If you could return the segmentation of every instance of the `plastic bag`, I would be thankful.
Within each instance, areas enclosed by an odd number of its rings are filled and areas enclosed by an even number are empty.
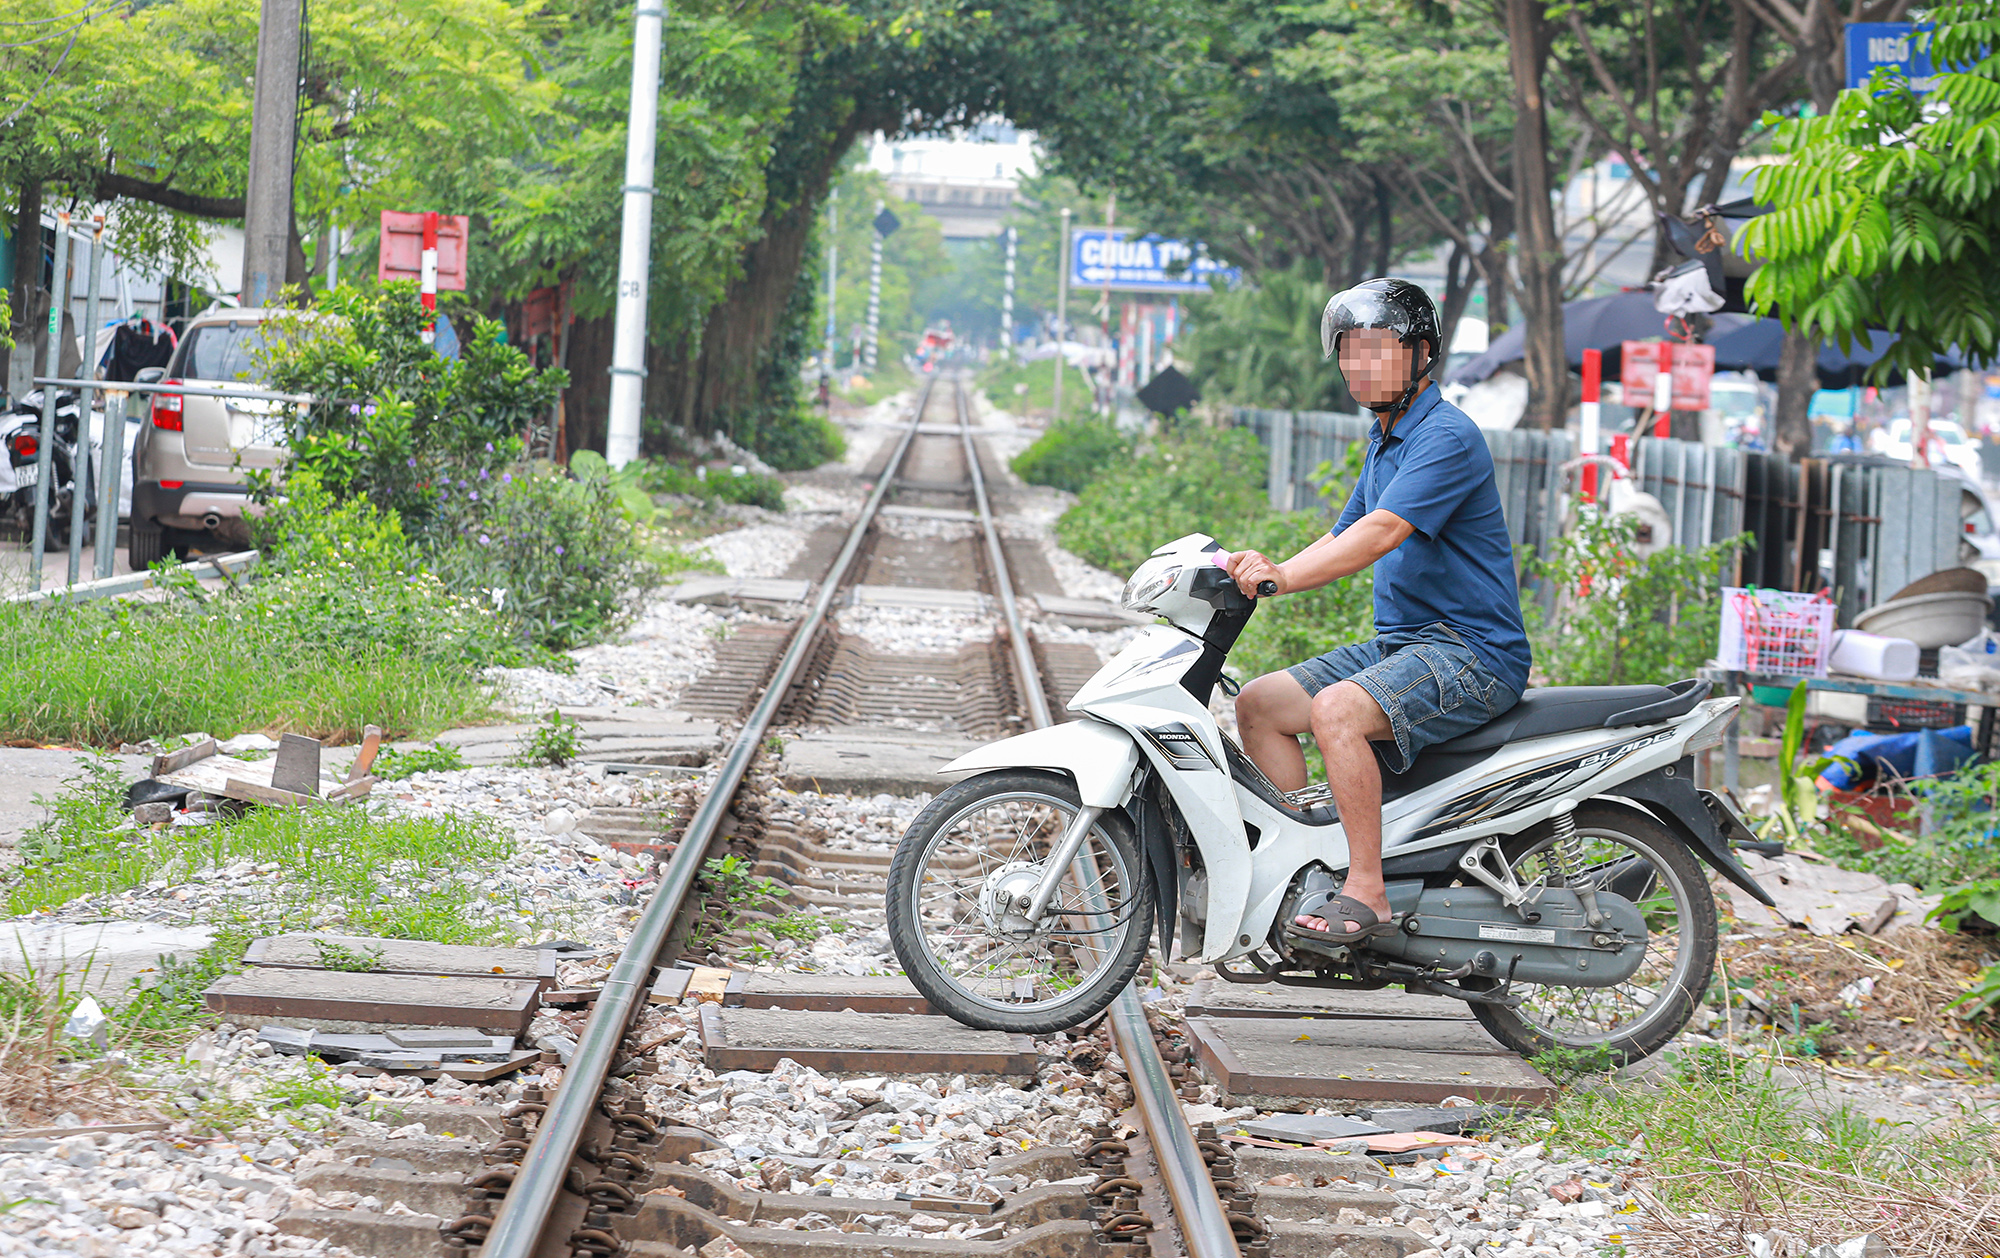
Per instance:
[[[1959,646],[1945,646],[1939,649],[1938,670],[1939,680],[1948,686],[1963,689],[1993,691],[2000,690],[2000,636],[1988,628]]]

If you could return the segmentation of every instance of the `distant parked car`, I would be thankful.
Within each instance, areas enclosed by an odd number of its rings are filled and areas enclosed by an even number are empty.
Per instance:
[[[1929,421],[1930,437],[1926,447],[1927,461],[1933,466],[1948,463],[1962,471],[1976,482],[1982,477],[1982,470],[1978,450],[1958,424],[1953,420],[1934,419]],[[1911,446],[1911,421],[1905,417],[1891,420],[1882,433],[1878,452],[1899,462],[1909,463],[1914,455]]]
[[[180,552],[209,538],[228,545],[247,545],[247,472],[281,468],[286,456],[283,403],[161,393],[151,395],[149,422],[141,424],[132,457],[133,489],[128,555],[132,567],[140,570],[175,550]],[[164,374],[164,383],[263,388],[255,360],[265,323],[274,313],[260,308],[214,309],[192,320]]]

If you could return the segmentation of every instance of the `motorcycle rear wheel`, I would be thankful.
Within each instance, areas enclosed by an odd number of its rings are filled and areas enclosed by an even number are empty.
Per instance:
[[[892,859],[886,900],[890,940],[908,978],[935,1008],[970,1028],[1039,1035],[1079,1025],[1100,1014],[1135,976],[1146,955],[1155,909],[1152,872],[1123,814],[1111,809],[1097,819],[1037,929],[1013,930],[992,909],[1031,886],[1082,805],[1076,787],[1066,776],[1035,770],[999,770],[961,781],[938,795],[911,824]]]
[[[1647,955],[1633,978],[1612,988],[1576,988],[1520,984],[1515,989],[1527,998],[1517,1007],[1472,1004],[1473,1014],[1498,1041],[1528,1057],[1551,1049],[1603,1056],[1605,1066],[1623,1065],[1658,1053],[1685,1026],[1710,983],[1718,947],[1717,911],[1703,865],[1682,840],[1657,819],[1631,805],[1591,799],[1573,813],[1587,875],[1647,889],[1636,898],[1648,921]],[[1552,826],[1542,825],[1502,844],[1516,877],[1527,886],[1551,873]]]

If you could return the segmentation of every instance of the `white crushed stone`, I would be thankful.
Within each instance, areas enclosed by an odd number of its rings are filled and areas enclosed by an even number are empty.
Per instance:
[[[783,577],[806,542],[807,530],[781,523],[756,523],[690,543],[685,548],[691,553],[705,555],[722,564],[729,576],[747,578],[776,578]],[[783,518],[766,512],[770,520]]]
[[[932,540],[961,541],[970,539],[981,533],[976,524],[967,521],[883,512],[877,516],[876,527],[881,531],[902,540]]]
[[[1115,604],[1122,593],[1126,580],[1095,567],[1064,549],[1055,541],[1052,534],[1043,534],[1043,550],[1057,579],[1069,597],[1104,600]]]
[[[720,609],[656,599],[617,642],[582,648],[569,653],[578,663],[574,675],[537,668],[487,669],[484,675],[496,684],[501,707],[518,712],[545,712],[551,707],[629,706],[672,707],[684,689],[712,668],[716,643],[738,626],[768,622],[765,617],[734,609]]]
[[[997,616],[971,616],[916,609],[865,605],[839,609],[834,613],[836,625],[842,633],[860,637],[876,650],[901,654],[952,654],[968,645],[992,640],[996,629]]]
[[[783,494],[787,513],[830,515],[847,517],[858,513],[867,495],[857,486],[843,490],[818,484],[800,484],[787,487]]]

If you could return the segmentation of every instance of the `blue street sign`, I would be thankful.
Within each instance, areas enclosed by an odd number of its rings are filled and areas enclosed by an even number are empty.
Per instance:
[[[1885,22],[1881,23],[1850,23],[1845,25],[1846,86],[1851,89],[1864,88],[1873,70],[1886,67],[1906,78],[1916,93],[1923,94],[1931,90],[1934,72],[1928,49],[1920,46],[1916,33],[1934,29],[1931,23]]]
[[[1208,257],[1204,245],[1154,236],[1129,237],[1125,228],[1078,228],[1072,233],[1070,283],[1079,287],[1160,293],[1197,293],[1211,291],[1210,280],[1218,278],[1233,286],[1241,280],[1240,269],[1224,265]]]

